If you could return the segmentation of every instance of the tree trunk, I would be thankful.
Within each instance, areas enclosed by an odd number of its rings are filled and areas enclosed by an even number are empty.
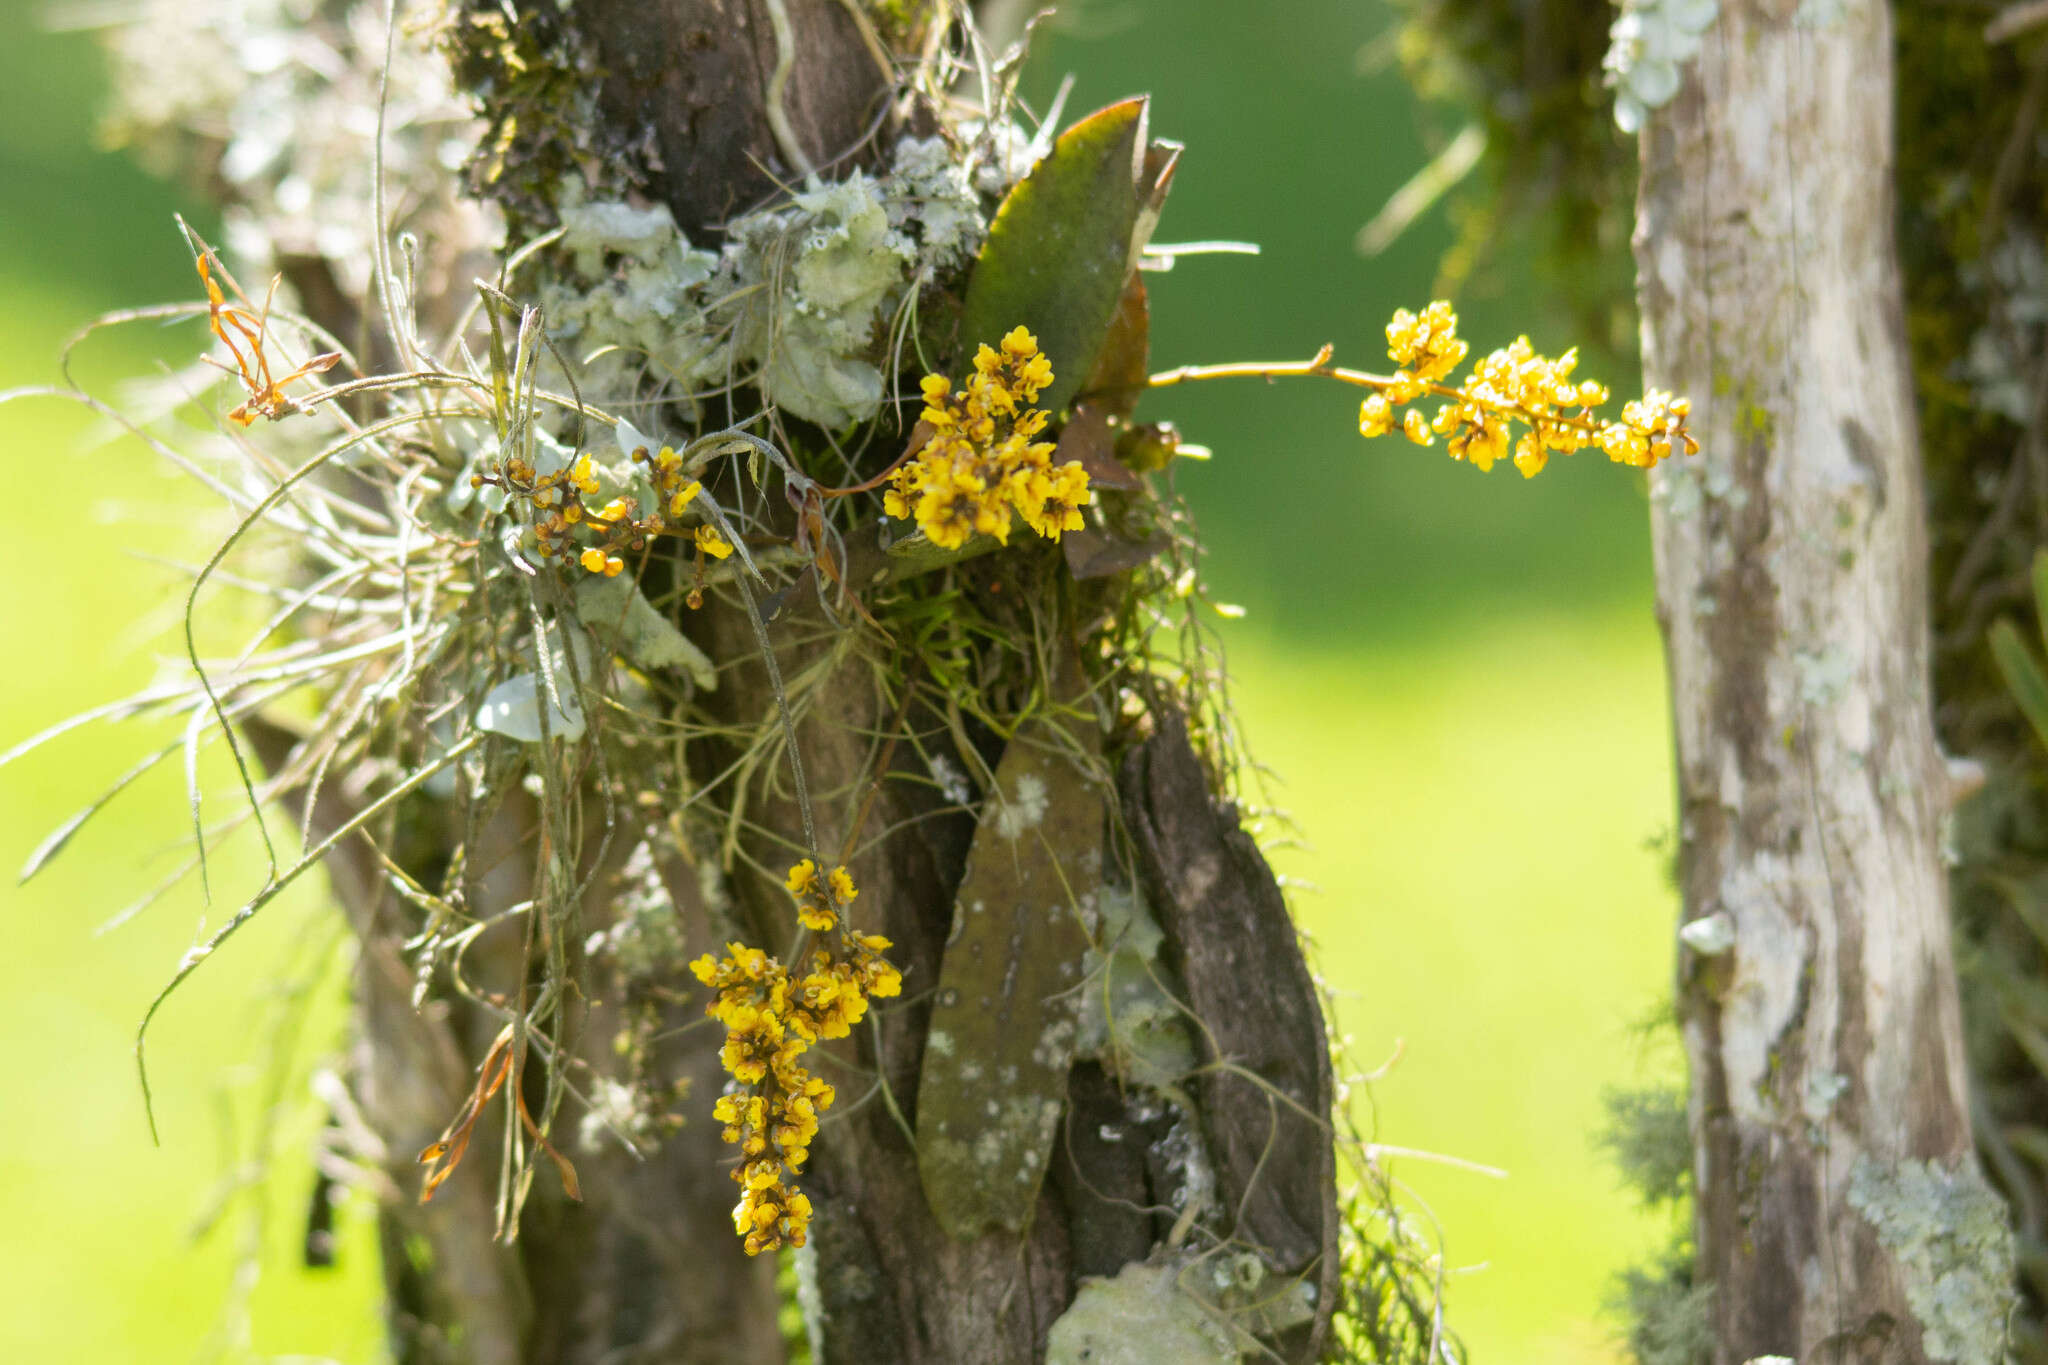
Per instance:
[[[1087,1057],[1057,1055],[1053,1146],[1039,1193],[1016,1226],[953,1226],[930,1206],[930,1169],[913,1143],[928,1036],[964,908],[955,905],[978,826],[900,737],[932,720],[880,695],[871,662],[832,655],[831,625],[798,595],[768,622],[783,676],[829,667],[833,715],[805,714],[795,733],[826,848],[851,847],[864,927],[888,935],[907,1001],[830,1051],[837,1062],[886,1086],[828,1118],[802,1182],[818,1211],[798,1271],[809,1282],[808,1325],[822,1362],[950,1365],[1041,1360],[1085,1276],[1112,1277],[1133,1262],[1237,1285],[1212,1292],[1236,1347],[1313,1360],[1339,1296],[1331,1076],[1319,1000],[1275,880],[1194,750],[1172,700],[1151,698],[1149,726],[1115,773],[1101,763],[1059,765],[1045,780],[1076,792],[1080,852],[1113,881],[1117,863],[1164,930],[1159,970],[1185,993],[1198,1066],[1167,1103]],[[467,1164],[423,1207],[413,1158],[460,1109],[503,1018],[434,990],[421,1008],[403,947],[418,921],[367,848],[351,843],[332,855],[336,888],[362,939],[356,1084],[385,1169],[384,1244],[395,1352],[403,1365],[773,1361],[782,1358],[774,1258],[744,1256],[727,1212],[735,1191],[710,1107],[722,1085],[716,1033],[700,1019],[706,995],[680,964],[732,935],[780,951],[792,936],[789,903],[774,874],[806,840],[789,788],[770,782],[724,861],[734,895],[730,915],[707,904],[699,874],[712,854],[689,846],[679,792],[644,792],[564,937],[570,954],[632,913],[623,904],[658,885],[683,943],[666,980],[630,979],[610,965],[587,968],[569,1041],[579,1086],[614,1071],[613,1040],[631,1031],[659,1040],[656,1088],[688,1081],[684,1127],[643,1162],[608,1144],[576,1156],[585,1203],[572,1203],[544,1176],[511,1245],[490,1242],[494,1119],[479,1125]],[[552,182],[594,162],[671,211],[695,244],[782,186],[860,153],[889,93],[852,7],[827,0],[528,0],[505,7],[492,0],[455,15],[495,40],[457,43],[456,75],[478,99],[501,159],[476,178],[521,233],[553,227]],[[391,837],[393,857],[425,884],[459,866],[473,915],[530,901],[534,808],[515,794],[474,831],[427,798],[404,806]],[[758,728],[776,707],[747,603],[712,596],[689,624],[716,659],[738,660],[709,704],[731,724]],[[1025,1013],[1071,996],[1078,961],[1022,961],[1058,936],[1019,928],[1004,979],[1068,980]],[[507,997],[520,985],[525,948],[484,936],[466,965]],[[258,725],[253,738],[273,773],[294,765],[292,736]],[[691,747],[691,771],[719,771],[733,756],[708,739]],[[315,839],[348,815],[326,794],[309,825]],[[1096,908],[1078,904],[1018,909],[1081,924]],[[992,770],[1007,748],[994,734],[975,737]],[[1068,1358],[1087,1358],[1089,1337],[1074,1327]],[[627,863],[644,843],[654,879]],[[542,56],[555,83],[533,95]]]
[[[2009,1268],[1999,1206],[1980,1183],[1972,1152],[1940,833],[1951,786],[1931,728],[1924,502],[1893,234],[1891,28],[1887,6],[1862,0],[1823,16],[1816,6],[1727,0],[1677,98],[1646,124],[1636,246],[1647,381],[1693,397],[1702,452],[1652,475],[1658,594],[1674,697],[1686,934],[1679,967],[1680,1010],[1691,1067],[1699,1280],[1711,1283],[1715,1365],[1778,1354],[1802,1361],[1995,1361]]]

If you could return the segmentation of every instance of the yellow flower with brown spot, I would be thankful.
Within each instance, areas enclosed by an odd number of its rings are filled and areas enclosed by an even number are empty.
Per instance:
[[[1427,382],[1440,379],[1461,363],[1469,349],[1468,344],[1456,337],[1457,320],[1447,301],[1431,302],[1419,316],[1406,309],[1397,310],[1386,329],[1389,355],[1396,365],[1413,371],[1417,379]]]
[[[1625,406],[1619,421],[1599,422],[1592,411],[1609,400],[1609,389],[1596,381],[1575,378],[1576,349],[1552,358],[1536,352],[1526,336],[1479,359],[1464,384],[1448,384],[1448,375],[1468,354],[1467,344],[1456,336],[1457,317],[1441,299],[1418,313],[1398,309],[1387,327],[1388,354],[1399,368],[1386,379],[1341,370],[1328,372],[1375,389],[1361,404],[1360,432],[1369,437],[1388,434],[1397,424],[1410,439],[1426,446],[1442,435],[1450,456],[1485,470],[1508,456],[1526,478],[1542,472],[1552,454],[1568,454],[1597,444],[1615,462],[1646,469],[1675,453],[1694,453],[1698,444],[1686,428],[1690,404],[1659,390]],[[1428,392],[1448,399],[1431,420],[1414,410],[1398,411]]]
[[[846,926],[844,913],[860,893],[843,865],[824,873],[815,859],[805,858],[790,866],[784,884],[797,903],[799,919],[815,933],[837,935],[810,950],[808,971],[796,979],[782,962],[736,941],[728,944],[723,957],[706,954],[689,964],[693,976],[719,993],[706,1010],[727,1029],[720,1060],[741,1090],[720,1096],[711,1110],[725,1141],[737,1147],[742,1158],[731,1174],[743,1191],[733,1213],[735,1228],[748,1255],[804,1244],[812,1205],[792,1181],[806,1164],[823,1116],[834,1103],[834,1089],[803,1066],[806,1050],[819,1041],[846,1037],[865,1016],[871,998],[900,992],[900,973],[879,954],[891,945],[885,937],[857,933]]]
[[[1361,435],[1370,438],[1384,435],[1391,431],[1393,426],[1392,404],[1384,393],[1374,393],[1367,396],[1361,404],[1359,427]]]
[[[1034,336],[1021,325],[1003,337],[997,347],[981,346],[972,361],[972,372],[957,391],[948,377],[928,374],[919,384],[925,405],[921,416],[932,432],[920,456],[896,469],[884,494],[884,510],[892,517],[915,521],[932,544],[957,549],[979,533],[1006,545],[1013,517],[1021,517],[1034,532],[1051,539],[1084,524],[1078,509],[1091,501],[1086,472],[1077,461],[1049,473],[1054,444],[1035,440],[1050,422],[1050,414],[1031,406],[1054,375]]]

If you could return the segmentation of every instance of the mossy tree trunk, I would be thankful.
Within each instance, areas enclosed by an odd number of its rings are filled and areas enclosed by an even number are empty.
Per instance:
[[[1726,0],[1676,99],[1646,123],[1636,245],[1647,379],[1695,399],[1701,456],[1664,465],[1653,478],[1658,597],[1674,689],[1686,934],[1678,997],[1691,1068],[1699,1279],[1712,1284],[1715,1365],[1780,1354],[1803,1362],[1997,1360],[2009,1271],[1998,1206],[1977,1177],[1939,836],[1952,787],[1931,726],[1924,496],[1893,234],[1891,28],[1888,7],[1870,0],[1834,8]]]
[[[1127,828],[1137,881],[1166,934],[1160,957],[1195,1017],[1200,1067],[1181,1087],[1182,1124],[1149,1093],[1114,1082],[1095,1061],[1062,1061],[1056,1142],[1023,1225],[966,1229],[934,1215],[916,1146],[920,1071],[949,943],[977,824],[930,779],[885,781],[918,765],[911,745],[877,747],[893,720],[870,660],[832,657],[825,621],[797,602],[769,623],[784,676],[830,667],[833,715],[807,714],[795,731],[823,840],[851,848],[864,925],[892,938],[907,1001],[833,1050],[852,1073],[877,1077],[887,1095],[847,1081],[803,1181],[818,1210],[806,1256],[812,1338],[824,1361],[951,1364],[1040,1360],[1080,1281],[1146,1260],[1185,1271],[1198,1212],[1227,1280],[1248,1255],[1307,1312],[1270,1312],[1254,1330],[1290,1361],[1316,1357],[1338,1294],[1331,1075],[1318,998],[1274,878],[1193,750],[1170,702],[1157,702],[1150,736],[1130,746],[1115,784],[1067,773],[1095,812],[1088,834]],[[709,1106],[721,1087],[717,1034],[700,1020],[706,993],[683,971],[650,992],[589,967],[570,1041],[599,1074],[622,1030],[658,1037],[659,1082],[688,1081],[687,1124],[649,1160],[578,1157],[584,1203],[571,1203],[544,1177],[512,1244],[491,1242],[490,1127],[432,1205],[413,1206],[418,1153],[460,1107],[500,1021],[451,999],[416,1006],[401,944],[409,921],[373,860],[337,863],[336,884],[363,938],[357,1082],[391,1176],[384,1241],[396,1355],[406,1365],[553,1365],[557,1362],[767,1362],[782,1358],[774,1257],[744,1257],[727,1213],[735,1193]],[[721,223],[805,176],[787,150],[837,175],[893,112],[873,42],[889,25],[862,26],[835,0],[519,0],[514,36],[570,60],[536,109],[533,88],[457,61],[505,155],[485,186],[521,230],[551,227],[545,168],[605,156],[645,198],[666,203],[693,242],[715,241]],[[612,857],[645,841],[692,955],[731,935],[780,949],[790,936],[788,899],[771,875],[805,840],[794,801],[750,809],[729,907],[707,905],[676,793],[647,793]],[[515,796],[462,858],[493,905],[516,905],[531,893],[510,870],[533,815]],[[437,821],[426,802],[393,833],[408,868],[445,870],[474,833]],[[759,658],[748,606],[711,599],[690,625],[717,658]],[[734,727],[772,726],[776,698],[759,663],[732,672],[712,701]],[[599,879],[576,932],[600,932],[618,918],[619,881]],[[1186,1174],[1157,1157],[1171,1139],[1214,1183],[1190,1209]],[[1046,950],[1027,924],[1004,949],[1020,958]],[[732,757],[707,740],[691,762],[713,772]],[[498,977],[517,980],[522,948],[505,941]],[[978,735],[990,768],[1001,765],[1001,739]],[[290,740],[271,736],[271,767],[284,766]],[[468,964],[488,979],[488,937]],[[314,835],[343,815],[315,812]],[[474,6],[492,24],[501,5]]]

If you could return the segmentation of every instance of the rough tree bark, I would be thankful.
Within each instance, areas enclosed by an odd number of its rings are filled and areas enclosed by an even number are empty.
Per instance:
[[[2000,1331],[1996,1206],[1984,1204],[1972,1154],[1940,832],[1952,791],[1931,727],[1923,491],[1893,238],[1891,20],[1883,2],[1857,0],[1832,15],[1771,0],[1726,0],[1678,97],[1646,125],[1636,243],[1647,381],[1692,396],[1703,452],[1653,475],[1658,596],[1674,695],[1687,949],[1681,950],[1679,1004],[1691,1068],[1699,1278],[1712,1284],[1715,1365],[1774,1353],[1804,1362],[1994,1360]],[[1964,1316],[1943,1305],[1934,1279],[1949,1271],[1982,1276]]]
[[[722,1084],[714,1031],[695,1028],[704,995],[681,973],[661,1010],[663,1081],[690,1080],[689,1125],[650,1161],[578,1157],[586,1203],[572,1205],[544,1178],[513,1246],[491,1243],[489,1172],[461,1170],[431,1206],[414,1206],[417,1153],[460,1106],[499,1022],[449,1000],[416,1011],[403,952],[409,912],[363,849],[337,853],[334,882],[362,938],[356,1082],[391,1180],[382,1219],[395,1350],[404,1364],[540,1365],[544,1362],[766,1362],[780,1359],[773,1259],[742,1256],[727,1212],[734,1194],[709,1106]],[[1097,791],[1106,829],[1117,810],[1133,832],[1139,874],[1166,933],[1165,962],[1185,982],[1212,1070],[1189,1080],[1190,1120],[1214,1174],[1213,1209],[1233,1253],[1253,1252],[1279,1282],[1305,1281],[1310,1310],[1268,1336],[1289,1360],[1315,1356],[1337,1296],[1336,1216],[1329,1065],[1317,996],[1275,881],[1229,805],[1214,798],[1178,717],[1162,709],[1154,735],[1129,756],[1119,791]],[[1159,1105],[1076,1063],[1051,1167],[1028,1228],[950,1237],[927,1206],[915,1151],[885,1104],[850,1105],[823,1128],[805,1184],[818,1209],[811,1248],[822,1361],[955,1364],[1038,1360],[1081,1275],[1108,1276],[1187,1237],[1171,1206],[1173,1174],[1142,1154],[1167,1136]],[[795,52],[781,106],[804,158],[822,167],[856,146],[883,111],[884,88],[865,37],[835,0],[582,0],[571,10],[534,0],[509,9],[550,35],[574,24],[597,58],[586,70],[603,123],[583,146],[633,156],[642,187],[698,242],[781,183],[800,181],[767,117],[783,10]],[[914,999],[938,979],[974,825],[925,784],[884,783],[867,803],[874,734],[890,721],[866,666],[848,666],[829,691],[843,705],[830,722],[808,716],[797,731],[824,838],[834,847],[861,811],[872,848],[852,863],[867,923],[892,937],[911,1003],[884,1016],[879,1057],[864,1032],[841,1046],[849,1063],[881,1072],[912,1125],[932,1001]],[[613,855],[647,840],[692,954],[718,946],[716,926],[658,800]],[[531,811],[513,799],[465,854],[492,906],[519,904]],[[781,947],[789,935],[788,898],[777,883],[738,870],[735,915],[753,942]],[[598,971],[572,1043],[599,1072],[621,1027],[623,984]],[[464,832],[417,804],[394,835],[407,867],[446,869]],[[801,841],[797,809],[787,802],[752,812],[751,862],[777,867]],[[692,626],[720,659],[753,654],[754,630],[737,607],[712,601]],[[739,670],[714,698],[733,723],[757,727],[775,704],[758,664]],[[616,885],[599,882],[579,932],[601,931],[617,917]],[[499,88],[478,88],[485,117],[531,137]],[[274,772],[290,764],[291,737],[264,731],[257,744]],[[799,605],[772,626],[784,641],[818,633]],[[816,659],[816,645],[778,644],[785,675]],[[496,966],[503,986],[518,978],[518,947],[508,942]],[[547,211],[529,198],[504,205],[529,227]],[[344,817],[323,808],[311,820],[315,836]],[[490,976],[487,940],[470,965]],[[497,1145],[487,1124],[474,1149]]]

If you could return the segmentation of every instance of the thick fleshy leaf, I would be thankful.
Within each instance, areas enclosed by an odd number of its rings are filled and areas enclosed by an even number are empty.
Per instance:
[[[966,291],[961,338],[970,347],[994,343],[1018,324],[1030,329],[1053,368],[1055,380],[1041,395],[1040,405],[1057,413],[1080,388],[1101,348],[1133,261],[1146,181],[1146,100],[1142,97],[1116,103],[1080,121],[1057,139],[1051,153],[1009,193],[997,215]]]
[[[1142,273],[1132,270],[1082,392],[1088,406],[1120,418],[1129,418],[1143,392],[1149,370],[1149,304]]]
[[[1055,1139],[1077,1041],[1083,961],[1091,941],[1082,917],[1095,917],[1101,885],[1104,794],[1059,749],[1041,723],[1023,726],[1005,750],[969,856],[934,999],[918,1094],[917,1148],[920,1176],[928,1203],[947,1234],[965,1240],[997,1228],[1019,1233],[1028,1227]],[[1083,743],[1094,744],[1094,724],[1082,720]]]

